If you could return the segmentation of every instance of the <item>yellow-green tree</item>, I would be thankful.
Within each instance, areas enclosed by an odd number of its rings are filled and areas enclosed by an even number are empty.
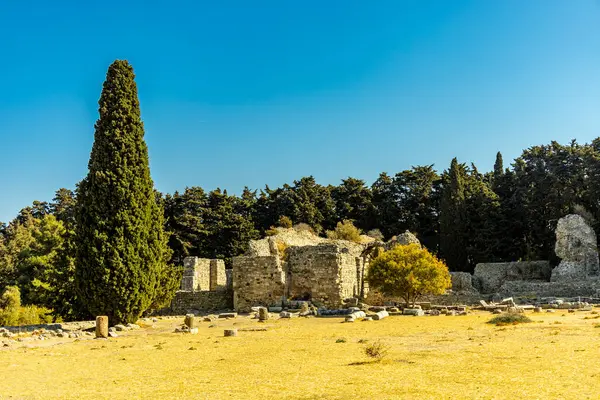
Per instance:
[[[371,288],[380,290],[385,295],[403,298],[407,306],[414,305],[419,297],[429,294],[443,294],[451,285],[450,275],[447,267],[443,262],[423,248],[415,244],[397,246],[392,249],[381,254],[371,261],[368,272],[368,280]]]
[[[351,220],[345,220],[342,222],[338,222],[335,229],[326,231],[326,236],[330,239],[354,241],[352,242],[361,243],[361,231],[357,228],[354,225]]]

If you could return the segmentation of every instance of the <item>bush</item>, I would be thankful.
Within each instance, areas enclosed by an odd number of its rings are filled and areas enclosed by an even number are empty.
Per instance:
[[[384,236],[382,233],[379,229],[372,229],[367,232],[367,236],[377,240],[382,241],[384,240]]]
[[[265,235],[268,236],[274,236],[278,234],[278,230],[277,227],[271,226],[270,228],[265,231]]]
[[[389,348],[386,345],[379,341],[377,341],[364,347],[364,351],[366,355],[377,360],[381,360],[387,356]]]
[[[490,324],[495,324],[496,326],[515,325],[521,323],[529,323],[534,322],[530,318],[522,314],[510,313],[505,314],[496,316],[487,322]]]
[[[352,221],[348,220],[344,220],[343,222],[338,222],[335,229],[332,231],[327,230],[326,235],[329,239],[340,240],[346,240],[358,243],[361,243],[361,231],[353,225]]]
[[[44,323],[48,323],[52,321],[51,310],[41,307],[31,305],[23,307],[21,305],[19,287],[12,286],[7,288],[0,298],[0,326],[8,326],[27,325]]]
[[[399,297],[405,300],[407,306],[415,303],[420,296],[428,294],[443,294],[451,285],[450,275],[446,265],[418,244],[410,244],[408,245],[399,245],[379,255],[371,261],[367,275],[370,288],[377,289],[385,295]]]
[[[289,217],[285,216],[281,216],[278,221],[278,226],[284,228],[292,228],[292,221]]]

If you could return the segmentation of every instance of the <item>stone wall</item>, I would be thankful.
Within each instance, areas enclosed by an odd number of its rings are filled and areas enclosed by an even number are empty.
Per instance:
[[[211,260],[197,257],[186,257],[184,260],[184,269],[181,287],[181,290],[190,291],[206,291],[210,290],[210,266]]]
[[[225,264],[223,260],[213,259],[210,262],[210,274],[209,291],[220,291],[227,290],[227,277],[225,268]]]
[[[506,282],[511,281],[549,281],[552,271],[548,261],[527,261],[525,262],[489,263],[481,263],[476,265],[473,280],[473,285],[482,293],[494,293],[499,291],[501,286]]]
[[[289,281],[287,287],[287,295],[293,299],[309,299],[327,306],[338,307],[343,299],[358,296],[360,292],[360,275],[362,271],[362,258],[348,248],[334,243],[316,245],[314,246],[291,247],[286,250]]]
[[[249,311],[252,306],[262,305],[267,306],[275,304],[280,304],[285,297],[286,275],[283,269],[281,261],[278,256],[262,256],[258,257],[250,256],[233,257],[232,281],[234,294],[233,297],[234,308],[239,311]]]
[[[565,297],[588,296],[597,296],[600,288],[600,280],[597,278],[591,278],[585,281],[551,282],[536,282],[510,281],[506,282],[499,288],[498,292],[506,297],[515,295],[535,297]]]
[[[197,291],[193,292],[189,291],[178,291],[173,300],[170,307],[170,313],[177,314],[185,314],[194,311],[212,311],[233,309],[232,295],[231,291]]]

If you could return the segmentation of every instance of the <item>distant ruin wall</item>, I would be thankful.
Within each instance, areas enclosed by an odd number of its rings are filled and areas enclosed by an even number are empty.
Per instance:
[[[309,299],[327,306],[336,307],[340,305],[343,299],[360,295],[360,283],[358,279],[358,269],[360,265],[356,263],[361,259],[347,249],[336,244],[321,244],[316,246],[291,247],[286,250],[289,275],[288,290],[289,297],[293,299]]]
[[[173,300],[170,307],[170,312],[174,314],[185,314],[194,310],[211,311],[231,309],[233,308],[233,300],[231,291],[197,291],[193,292],[187,291],[178,291]]]
[[[241,256],[233,258],[233,267],[232,272],[234,308],[239,311],[249,311],[252,306],[262,305],[265,306],[281,303],[285,295],[285,287],[286,277],[279,257],[275,256],[263,256],[259,257]]]
[[[481,263],[476,265],[473,280],[473,285],[482,293],[497,293],[505,282],[514,281],[542,281],[549,282],[552,271],[548,261],[526,261],[524,262],[490,263]]]
[[[501,295],[510,296],[515,295],[537,297],[565,297],[588,296],[597,296],[600,289],[600,280],[597,278],[593,279],[591,278],[585,281],[557,282],[537,282],[509,281],[504,283],[498,291]]]

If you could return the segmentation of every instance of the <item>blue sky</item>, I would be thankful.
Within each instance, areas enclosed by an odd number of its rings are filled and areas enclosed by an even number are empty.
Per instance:
[[[135,68],[155,184],[164,193],[199,185],[209,190],[220,187],[238,194],[245,185],[253,188],[274,187],[311,174],[322,184],[336,184],[349,175],[372,183],[380,172],[396,173],[413,165],[432,164],[441,172],[455,155],[461,162],[473,162],[483,171],[491,169],[497,150],[502,152],[506,163],[519,155],[523,148],[556,140],[565,143],[574,138],[585,143],[600,135],[600,0],[510,0],[496,1],[396,0],[369,2],[354,0],[308,1],[199,1],[189,2],[115,1],[91,2],[69,1],[36,1],[0,2],[0,221],[8,221],[34,200],[50,200],[59,187],[73,188],[86,174],[101,87],[108,66],[115,59],[128,59]]]

